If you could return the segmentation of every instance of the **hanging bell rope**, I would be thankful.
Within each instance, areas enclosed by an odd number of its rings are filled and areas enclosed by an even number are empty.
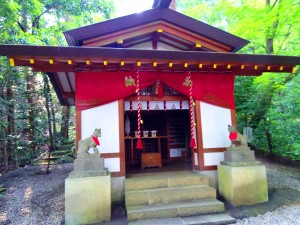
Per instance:
[[[193,110],[194,105],[192,104],[194,104],[192,94],[192,89],[193,83],[192,85],[191,74],[189,70],[188,81],[189,79],[189,96],[190,112],[190,135],[191,133],[190,147],[193,148],[197,145],[196,144],[194,136],[194,108]]]
[[[140,96],[140,85],[139,87],[140,82],[139,75],[139,71],[137,71],[137,85],[136,83],[137,89],[136,88],[137,95],[137,99],[138,103],[137,107],[138,111],[138,138],[137,142],[136,149],[142,149],[141,132],[141,115],[140,110],[141,112]]]

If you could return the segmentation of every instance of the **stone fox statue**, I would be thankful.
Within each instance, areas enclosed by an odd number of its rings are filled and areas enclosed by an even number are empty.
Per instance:
[[[237,132],[235,127],[230,125],[228,125],[228,130],[230,134],[229,137],[231,141],[231,146],[229,147],[236,147],[243,146],[247,147],[248,146],[246,137],[243,135]]]
[[[95,129],[91,137],[84,139],[79,141],[78,145],[77,158],[85,158],[89,156],[89,154],[87,151],[90,149],[88,148],[93,148],[95,152],[93,153],[99,153],[99,152],[96,146],[99,145],[100,145],[100,143],[98,139],[98,137],[101,137],[101,129]]]

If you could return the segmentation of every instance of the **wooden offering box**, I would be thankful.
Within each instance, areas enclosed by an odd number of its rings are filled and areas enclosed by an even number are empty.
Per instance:
[[[141,169],[143,169],[147,167],[157,167],[162,168],[162,166],[161,153],[155,152],[156,153],[151,152],[153,153],[142,153],[141,156]]]

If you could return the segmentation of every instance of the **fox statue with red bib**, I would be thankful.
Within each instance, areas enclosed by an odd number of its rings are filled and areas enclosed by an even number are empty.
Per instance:
[[[228,125],[228,129],[229,133],[230,133],[229,138],[231,141],[231,146],[229,147],[246,147],[248,146],[246,137],[243,135],[237,132],[235,127],[230,125]]]
[[[77,158],[87,158],[91,155],[88,152],[89,148],[93,148],[94,150],[94,154],[92,155],[97,156],[98,154],[100,155],[98,150],[96,146],[100,146],[100,143],[98,137],[101,137],[101,129],[95,129],[91,137],[84,139],[79,141],[78,145]]]

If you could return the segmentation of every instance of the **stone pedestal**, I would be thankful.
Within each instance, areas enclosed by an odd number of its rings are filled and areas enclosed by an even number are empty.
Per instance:
[[[69,225],[90,224],[99,223],[103,221],[110,221],[111,217],[111,179],[110,175],[104,167],[104,158],[96,158],[78,159],[74,160],[74,170],[65,181],[65,224]]]
[[[266,172],[266,168],[260,162],[255,160],[254,153],[249,148],[243,147],[239,150],[236,146],[235,148],[228,148],[224,154],[225,161],[222,161],[218,168],[219,194],[224,197],[224,199],[230,203],[235,206],[244,205],[251,205],[268,201],[268,190]]]

